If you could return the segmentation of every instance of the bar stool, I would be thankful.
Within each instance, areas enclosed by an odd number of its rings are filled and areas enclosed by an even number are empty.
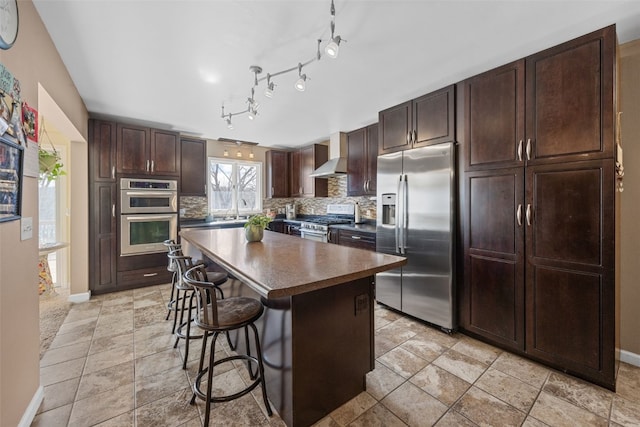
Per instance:
[[[185,351],[183,363],[183,369],[186,369],[189,351],[189,344],[191,339],[200,339],[204,335],[191,335],[191,325],[194,320],[193,310],[194,308],[193,299],[194,291],[192,287],[183,280],[184,273],[195,266],[193,262],[192,257],[174,253],[169,253],[168,258],[175,263],[177,270],[177,277],[175,285],[176,293],[175,297],[176,303],[180,302],[180,307],[175,306],[180,313],[179,325],[175,329],[176,340],[173,348],[177,348],[180,339],[185,339]],[[205,276],[207,281],[211,282],[219,294],[221,299],[224,299],[224,292],[218,287],[227,281],[228,277],[227,273],[217,272],[207,272],[204,268],[204,264],[198,264],[205,272]],[[186,300],[190,300],[187,308],[186,304]],[[184,317],[187,312],[186,320]]]
[[[177,318],[177,307],[178,301],[174,297],[176,291],[175,288],[177,277],[177,266],[174,260],[168,258],[168,263],[167,270],[172,273],[171,286],[171,291],[170,300],[167,304],[167,312],[165,320],[168,320],[171,312],[174,312],[174,318],[172,328],[172,334],[175,333]],[[182,255],[181,244],[176,243],[173,239],[164,240],[163,244],[167,247],[168,254],[173,254]]]
[[[256,299],[245,297],[232,297],[220,300],[216,295],[217,287],[206,279],[206,271],[200,266],[194,266],[184,274],[184,281],[193,288],[197,305],[197,312],[193,322],[202,330],[204,335],[201,352],[198,373],[193,383],[193,394],[190,403],[194,405],[196,397],[206,401],[204,426],[208,427],[209,423],[211,402],[226,402],[243,396],[250,392],[260,384],[262,389],[263,400],[269,416],[273,414],[267,398],[261,347],[257,329],[254,322],[260,318],[264,310],[263,305]],[[250,378],[253,382],[244,389],[233,394],[222,396],[212,396],[213,371],[215,366],[235,360],[242,360],[247,362]],[[215,360],[215,346],[218,336],[222,333],[227,334],[232,330],[245,329],[246,346],[247,350],[246,354],[238,354]],[[249,327],[253,330],[257,355],[251,356],[248,332]],[[204,368],[204,361],[208,336],[212,335],[208,366]],[[201,381],[206,374],[207,380],[207,389],[205,393],[201,389]],[[258,371],[254,374],[251,368],[252,364],[257,365]]]

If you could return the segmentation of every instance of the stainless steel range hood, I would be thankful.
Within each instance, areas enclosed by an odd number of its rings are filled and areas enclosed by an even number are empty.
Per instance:
[[[346,148],[346,134],[342,133],[335,133],[330,136],[329,147],[329,160],[323,164],[311,173],[310,176],[316,178],[325,178],[345,176],[347,171]]]

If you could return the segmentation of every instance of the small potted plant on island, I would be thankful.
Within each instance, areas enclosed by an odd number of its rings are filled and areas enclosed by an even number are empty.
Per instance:
[[[262,240],[264,230],[272,220],[272,219],[267,216],[263,214],[256,214],[258,215],[251,216],[248,220],[244,225],[245,231],[245,236],[248,242],[257,242]]]

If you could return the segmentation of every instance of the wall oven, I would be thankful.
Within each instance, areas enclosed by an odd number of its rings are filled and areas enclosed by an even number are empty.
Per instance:
[[[177,212],[177,180],[160,180],[144,179],[122,178],[120,182],[120,200],[121,212],[129,214],[134,213],[173,213]]]
[[[163,242],[168,239],[177,240],[178,219],[177,210],[177,180],[162,180],[122,178],[120,184],[120,256],[138,255],[165,252],[166,248]]]

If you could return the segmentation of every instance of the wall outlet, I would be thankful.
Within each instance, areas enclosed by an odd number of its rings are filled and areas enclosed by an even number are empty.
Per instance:
[[[21,218],[21,240],[27,240],[32,238],[33,234],[33,218],[31,217],[25,217]]]

